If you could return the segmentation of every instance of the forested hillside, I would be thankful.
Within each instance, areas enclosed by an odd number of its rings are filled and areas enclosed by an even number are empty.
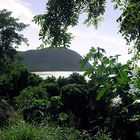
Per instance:
[[[80,66],[80,61],[82,58],[82,56],[81,56],[77,53],[76,52],[69,49],[56,49],[50,50],[47,48],[43,49],[35,50],[31,50],[24,52],[19,52],[20,56],[23,58],[22,61],[25,65],[31,71],[81,71]],[[90,66],[89,64],[86,66]]]

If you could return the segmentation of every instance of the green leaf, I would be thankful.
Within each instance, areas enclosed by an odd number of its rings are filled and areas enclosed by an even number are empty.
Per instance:
[[[65,113],[60,113],[59,116],[59,120],[62,121],[66,121],[68,119],[68,115]]]
[[[44,44],[40,44],[39,48],[38,46],[37,49],[41,49],[45,48],[45,45]]]
[[[102,97],[103,99],[103,97],[107,91],[107,87],[103,87],[99,88],[100,89],[96,92],[98,93],[96,97],[96,100],[100,100]]]
[[[121,71],[120,76],[119,78],[118,76],[118,82],[122,85],[126,85],[127,84],[129,80],[127,75],[128,75],[126,71]]]

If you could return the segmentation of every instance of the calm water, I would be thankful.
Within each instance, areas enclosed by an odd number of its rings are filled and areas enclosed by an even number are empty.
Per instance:
[[[41,72],[33,72],[33,73],[38,75],[44,79],[46,79],[49,75],[50,77],[53,76],[57,78],[59,78],[59,76],[66,77],[67,77],[71,74],[75,72],[76,72],[82,75],[85,73],[83,72],[81,72],[77,71],[79,72],[75,71],[45,71]]]

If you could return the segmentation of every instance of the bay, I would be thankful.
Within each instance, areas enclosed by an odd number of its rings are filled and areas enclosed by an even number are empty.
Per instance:
[[[41,71],[39,72],[31,72],[33,73],[40,76],[41,78],[46,79],[47,77],[51,77],[54,76],[55,78],[59,78],[60,76],[63,77],[68,77],[70,74],[75,73],[79,73],[81,75],[85,74],[84,73],[84,71]]]

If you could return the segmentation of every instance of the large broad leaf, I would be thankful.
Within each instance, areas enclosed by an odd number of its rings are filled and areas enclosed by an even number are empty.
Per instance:
[[[107,87],[103,87],[99,88],[100,89],[96,92],[98,93],[96,97],[96,100],[99,100],[104,97],[104,96],[107,91]]]
[[[118,82],[122,85],[126,85],[127,84],[129,80],[128,77],[128,73],[125,71],[121,71],[120,76],[119,78],[118,76]]]

